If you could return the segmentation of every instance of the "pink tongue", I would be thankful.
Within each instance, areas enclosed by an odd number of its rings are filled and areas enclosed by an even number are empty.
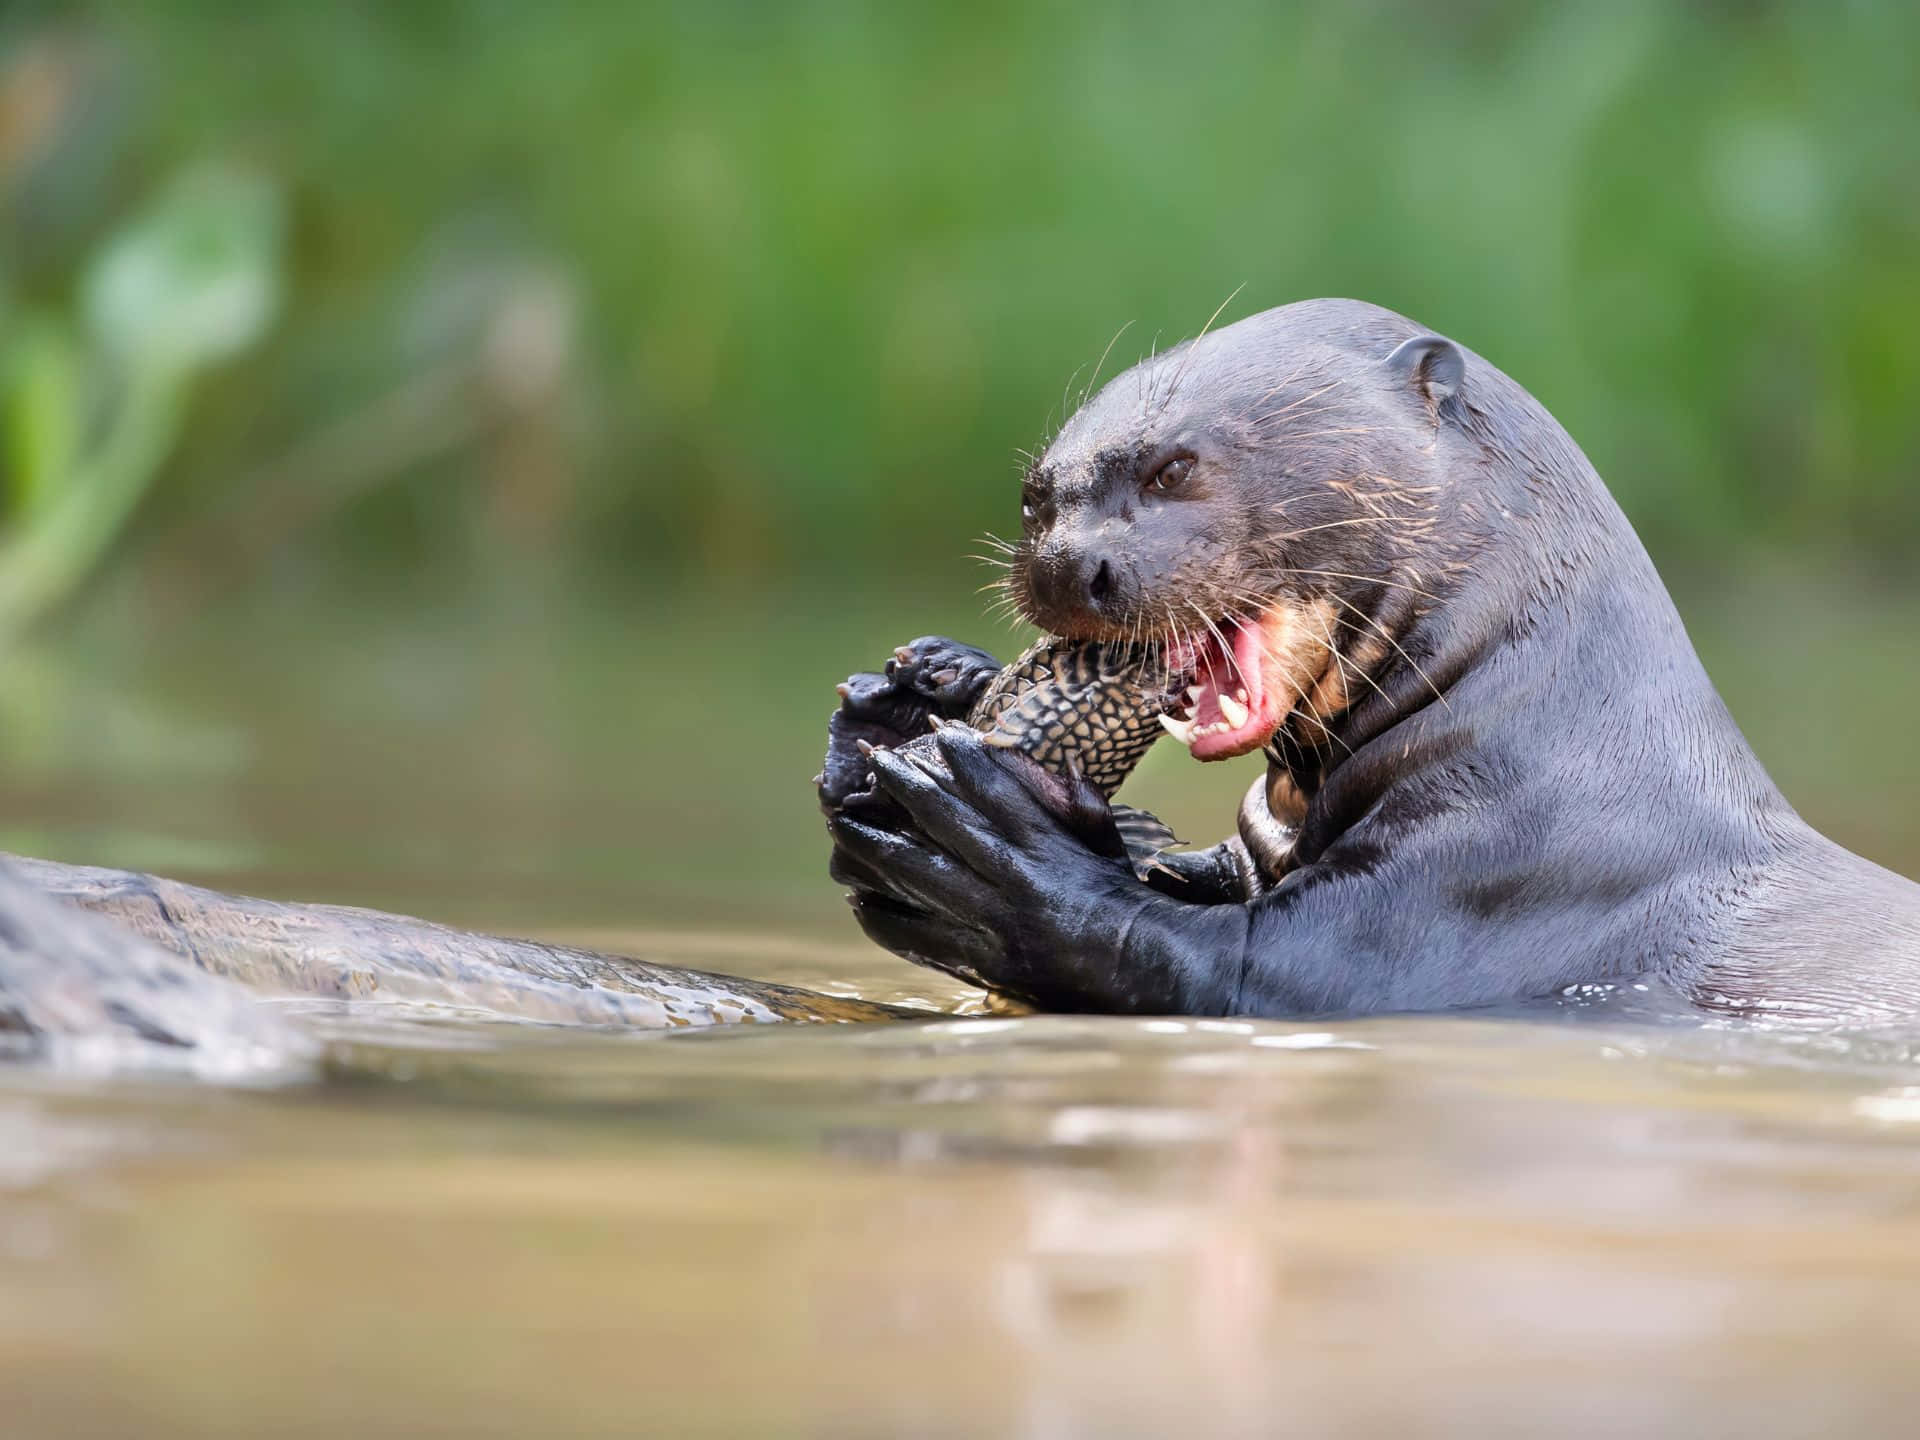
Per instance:
[[[1283,717],[1268,714],[1270,697],[1263,668],[1265,648],[1260,624],[1223,627],[1232,645],[1231,659],[1216,640],[1211,640],[1200,653],[1196,682],[1201,691],[1191,712],[1196,733],[1189,749],[1197,760],[1219,760],[1245,754],[1264,746]]]

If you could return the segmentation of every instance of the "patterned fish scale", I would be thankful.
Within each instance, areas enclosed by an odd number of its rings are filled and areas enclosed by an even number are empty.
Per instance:
[[[1017,749],[1044,767],[1064,775],[1070,760],[1090,783],[1111,797],[1163,732],[1157,719],[1169,706],[1165,676],[1156,652],[1148,647],[1111,642],[1074,642],[1043,637],[996,675],[968,717],[990,743]]]

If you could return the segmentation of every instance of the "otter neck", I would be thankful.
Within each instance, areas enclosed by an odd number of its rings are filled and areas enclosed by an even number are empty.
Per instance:
[[[1627,542],[1562,569],[1545,587],[1531,568],[1484,561],[1476,578],[1410,619],[1363,697],[1329,729],[1332,744],[1280,755],[1307,802],[1295,853],[1298,863],[1310,863],[1365,818],[1480,801],[1548,783],[1519,764],[1498,738],[1521,727],[1550,727],[1591,762],[1583,783],[1605,781],[1609,802],[1643,807],[1650,837],[1686,831],[1698,849],[1684,863],[1740,863],[1803,827],[1749,748],[1694,653],[1679,616],[1648,559],[1615,510]],[[1661,736],[1687,736],[1686,745],[1661,743]],[[1583,678],[1578,690],[1563,683],[1568,674]],[[1685,813],[1695,822],[1676,827],[1674,816]],[[1486,583],[1504,570],[1507,584]]]

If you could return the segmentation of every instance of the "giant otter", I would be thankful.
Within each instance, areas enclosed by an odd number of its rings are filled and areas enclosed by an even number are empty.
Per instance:
[[[1234,841],[1160,865],[1143,881],[1103,834],[1099,792],[1037,783],[1031,764],[958,725],[907,749],[899,717],[961,716],[992,672],[991,658],[952,643],[935,688],[912,666],[850,680],[822,794],[834,847],[832,866],[868,936],[889,949],[1055,1010],[1289,1016],[1496,1006],[1631,982],[1719,1011],[1875,1021],[1920,1013],[1920,887],[1848,852],[1804,823],[1770,781],[1714,690],[1644,549],[1583,453],[1532,395],[1484,359],[1392,312],[1352,300],[1314,300],[1263,312],[1123,372],[1077,412],[1026,474],[1011,591],[1026,618],[1061,637],[1155,643],[1190,684],[1187,709],[1168,725],[1201,761],[1265,750],[1270,763]]]

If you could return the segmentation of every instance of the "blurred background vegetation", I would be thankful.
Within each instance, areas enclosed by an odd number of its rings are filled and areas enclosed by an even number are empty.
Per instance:
[[[496,917],[629,919],[727,894],[743,861],[783,903],[817,914],[832,901],[805,789],[831,680],[917,632],[982,633],[970,537],[1014,524],[1014,448],[1040,439],[1123,323],[1115,364],[1194,329],[1239,285],[1233,316],[1313,294],[1359,295],[1410,313],[1474,346],[1538,393],[1589,451],[1661,562],[1737,715],[1808,816],[1891,863],[1916,861],[1912,569],[1920,544],[1920,8],[1859,3],[1202,5],[599,4],[15,2],[0,11],[0,755],[0,845]],[[1210,840],[1238,778],[1193,787],[1159,756],[1147,790]]]

